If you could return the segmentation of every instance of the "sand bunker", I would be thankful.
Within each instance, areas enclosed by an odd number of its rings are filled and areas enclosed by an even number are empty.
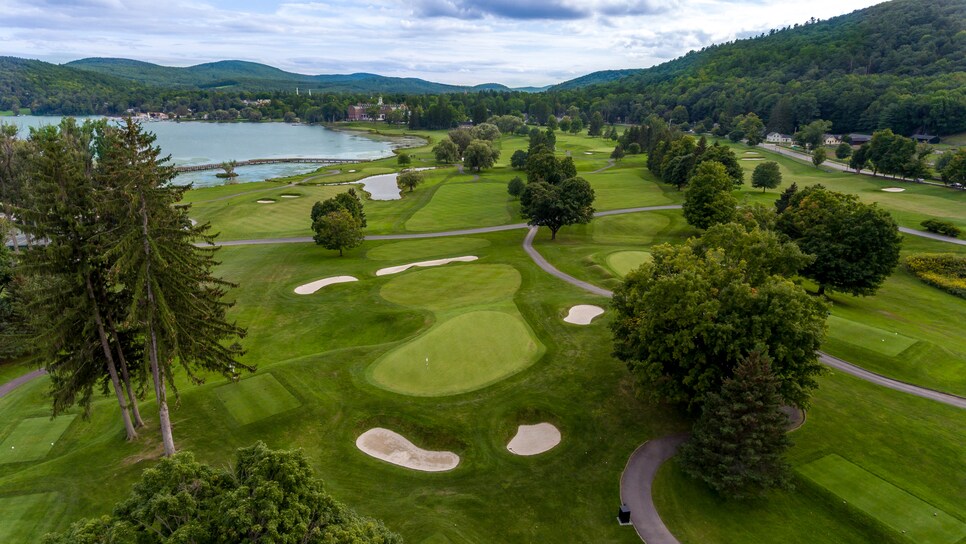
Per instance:
[[[591,323],[594,318],[604,313],[604,309],[598,306],[592,305],[578,305],[570,308],[568,315],[564,319],[565,322],[579,325],[587,325]]]
[[[329,277],[296,287],[294,290],[295,294],[304,295],[312,294],[326,286],[334,284],[359,281],[357,278],[350,276],[336,276],[334,277]]]
[[[905,189],[904,188],[892,187],[886,187],[888,188],[883,188],[880,190],[887,192],[891,192],[896,193],[905,191]]]
[[[283,198],[298,198],[302,195],[282,194],[284,195],[280,195],[282,199]]]
[[[256,202],[260,204],[269,204],[277,202],[274,200],[263,199],[261,200],[257,200]]]
[[[354,173],[358,171],[354,169],[353,169],[351,169],[346,172],[350,173]]]
[[[404,437],[395,432],[382,428],[373,428],[360,435],[356,441],[357,448],[369,455],[376,458],[396,465],[415,470],[429,472],[438,472],[452,470],[459,464],[460,459],[458,455],[452,452],[444,451],[430,451],[421,449]]]
[[[430,267],[444,265],[453,262],[469,262],[477,260],[478,256],[464,256],[459,257],[418,262],[380,269],[376,272],[376,276],[381,276],[399,273],[414,267]]]
[[[533,425],[520,425],[516,434],[511,440],[507,446],[508,451],[517,455],[524,456],[536,455],[547,451],[557,446],[561,440],[561,435],[558,429],[553,425],[549,423],[540,423]]]

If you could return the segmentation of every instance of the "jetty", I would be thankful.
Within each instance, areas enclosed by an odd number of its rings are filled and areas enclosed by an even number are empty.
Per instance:
[[[320,158],[312,158],[301,157],[297,158],[285,158],[255,159],[240,161],[235,161],[234,167],[268,164],[291,163],[332,164],[351,164],[364,162],[368,160],[352,159]],[[222,169],[222,163],[213,163],[209,164],[176,166],[175,165],[174,169],[177,173],[210,170],[218,170]]]

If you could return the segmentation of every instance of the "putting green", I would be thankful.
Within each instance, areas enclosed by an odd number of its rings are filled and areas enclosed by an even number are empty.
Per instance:
[[[659,234],[670,225],[671,219],[663,213],[638,213],[634,214],[607,216],[595,219],[592,223],[594,241],[607,243],[624,242],[629,242],[637,244],[643,244],[650,243],[655,235]]]
[[[24,462],[39,460],[45,458],[52,447],[70,425],[76,417],[75,415],[68,415],[58,417],[52,420],[46,417],[32,418],[22,420],[0,444],[0,464]]]
[[[39,527],[50,513],[57,508],[59,493],[49,492],[0,498],[0,542],[30,542],[32,537],[37,535]]]
[[[637,269],[642,263],[652,261],[651,253],[646,251],[618,251],[607,256],[606,261],[609,267],[620,276],[623,277],[633,270]]]
[[[242,426],[298,407],[301,403],[271,374],[260,374],[233,384],[227,384],[215,389],[216,395],[235,420]]]
[[[384,355],[369,367],[368,377],[374,384],[394,392],[416,396],[444,396],[476,390],[498,381],[531,365],[542,355],[545,349],[536,338],[521,316],[514,312],[479,311],[462,314],[436,325],[426,333]]]
[[[966,537],[966,524],[933,506],[835,454],[831,454],[797,469],[806,477],[881,523],[910,538],[912,542],[924,544],[956,544]]]
[[[511,218],[508,208],[509,197],[505,183],[466,182],[446,184],[438,189],[429,203],[417,211],[405,224],[407,230],[418,232],[439,231],[462,228],[494,226],[509,223]]]
[[[463,266],[449,265],[445,267],[422,270],[399,276],[385,284],[380,291],[382,297],[397,304],[436,311],[441,311],[504,300],[512,297],[521,284],[521,276],[513,266],[498,264],[472,264]]]
[[[844,342],[868,349],[887,356],[893,357],[915,344],[920,340],[867,325],[833,315],[828,317],[829,337]]]
[[[479,238],[445,237],[438,238],[408,241],[386,244],[373,248],[366,253],[367,258],[373,260],[399,260],[408,259],[416,261],[424,258],[456,254],[473,254],[475,250],[491,245],[489,240]]]

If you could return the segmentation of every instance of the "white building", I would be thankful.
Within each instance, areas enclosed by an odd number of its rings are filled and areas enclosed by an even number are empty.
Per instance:
[[[766,137],[766,142],[774,144],[783,145],[791,145],[793,140],[790,135],[783,134],[775,132],[770,132]]]

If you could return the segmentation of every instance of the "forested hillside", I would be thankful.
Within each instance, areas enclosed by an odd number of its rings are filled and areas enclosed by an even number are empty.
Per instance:
[[[566,103],[581,99],[597,103],[608,119],[637,120],[647,112],[667,113],[680,104],[687,108],[690,120],[729,123],[733,116],[753,111],[765,120],[770,129],[789,133],[798,125],[819,118],[831,120],[835,132],[866,131],[888,127],[899,133],[922,131],[944,134],[966,130],[966,0],[895,0],[825,21],[815,21],[744,40],[710,47],[616,81],[561,93],[560,101]]]

